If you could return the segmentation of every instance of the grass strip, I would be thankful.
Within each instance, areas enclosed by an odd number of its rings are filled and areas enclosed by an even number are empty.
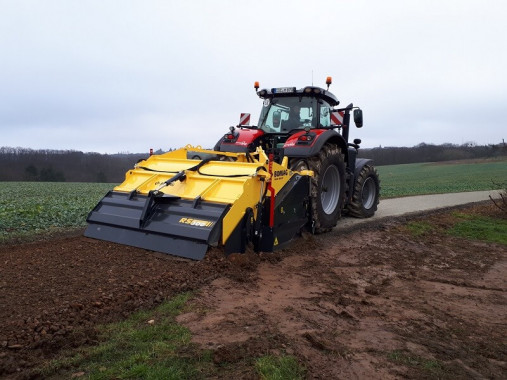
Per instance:
[[[388,359],[393,362],[409,367],[415,368],[422,371],[432,378],[441,378],[446,372],[444,365],[439,361],[435,359],[427,359],[417,355],[412,354],[412,353],[400,350],[396,350],[388,353]]]
[[[468,214],[456,213],[454,215],[458,218],[458,222],[446,232],[447,234],[453,236],[482,241],[507,245],[507,219],[494,218],[486,216],[472,215]]]
[[[454,220],[452,226],[443,231],[437,232],[446,235],[464,238],[472,240],[477,240],[492,243],[507,245],[507,219],[473,214],[467,214],[455,211],[452,215]],[[413,237],[422,237],[426,235],[437,231],[437,227],[431,222],[424,220],[408,222],[404,227]]]
[[[176,322],[176,316],[182,312],[192,293],[183,293],[151,310],[137,312],[125,320],[99,327],[99,343],[95,346],[82,347],[71,352],[64,353],[59,359],[51,361],[44,367],[33,372],[33,376],[51,379],[70,378],[79,378],[96,380],[113,379],[198,379],[213,376],[217,377],[226,376],[231,369],[213,361],[213,351],[203,350],[191,342],[191,332]],[[241,364],[249,367],[264,379],[303,379],[305,372],[294,356],[264,356],[245,358]]]
[[[405,226],[411,235],[417,237],[422,236],[430,232],[434,231],[435,227],[434,225],[429,222],[425,221],[412,221],[408,223]]]
[[[258,372],[262,379],[267,380],[292,380],[303,379],[305,376],[305,371],[299,364],[296,358],[292,356],[274,356],[270,355],[258,358],[255,365]]]
[[[180,313],[190,296],[189,292],[177,296],[151,311],[142,311],[135,314],[123,321],[106,325],[101,328],[100,343],[96,346],[82,348],[76,353],[69,357],[51,362],[42,372],[43,377],[55,378],[68,377],[77,374],[84,378],[93,379],[192,379],[201,377],[201,370],[212,361],[205,351],[195,349],[190,342],[191,335],[189,330],[175,322],[175,317]],[[181,355],[182,350],[190,351],[191,355]]]

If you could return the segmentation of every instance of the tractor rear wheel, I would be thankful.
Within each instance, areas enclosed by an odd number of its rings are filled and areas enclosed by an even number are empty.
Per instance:
[[[361,170],[356,181],[355,182],[351,201],[347,208],[350,215],[360,218],[368,218],[373,216],[377,208],[379,202],[380,182],[378,174],[375,168],[370,165],[365,165]]]
[[[311,189],[311,205],[313,225],[313,229],[315,233],[322,233],[331,230],[336,224],[341,215],[341,211],[343,207],[346,182],[345,181],[345,167],[343,154],[339,148],[331,144],[325,144],[318,155],[304,159],[292,159],[290,165],[291,170],[301,170],[308,169],[314,172]]]

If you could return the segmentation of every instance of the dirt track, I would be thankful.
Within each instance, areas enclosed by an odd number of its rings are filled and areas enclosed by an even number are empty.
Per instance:
[[[235,363],[229,377],[254,377],[253,369],[245,364],[245,359],[270,353],[294,354],[307,368],[309,377],[328,379],[413,377],[468,378],[504,378],[506,371],[507,304],[506,299],[507,247],[453,238],[439,232],[456,221],[450,212],[441,212],[425,217],[428,222],[439,227],[436,231],[412,238],[402,221],[387,221],[342,235],[330,234],[298,240],[291,248],[276,254],[249,257],[241,256],[226,260],[219,250],[212,250],[202,262],[187,261],[132,248],[76,236],[35,243],[0,247],[0,377],[29,377],[29,369],[56,355],[60,349],[95,342],[95,324],[120,319],[137,309],[150,307],[183,290],[197,290],[191,311],[179,316],[179,322],[191,329],[194,341],[213,351],[215,363]],[[469,212],[483,212],[485,207],[477,207]],[[495,213],[494,208],[488,206],[487,213]]]

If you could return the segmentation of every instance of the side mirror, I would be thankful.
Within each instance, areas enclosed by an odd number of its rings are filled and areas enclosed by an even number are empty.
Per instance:
[[[355,109],[353,113],[354,118],[354,122],[357,128],[361,128],[363,125],[363,114],[361,109]]]

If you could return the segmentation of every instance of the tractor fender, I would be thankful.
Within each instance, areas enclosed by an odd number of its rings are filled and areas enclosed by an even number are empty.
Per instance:
[[[298,140],[300,136],[306,133],[305,131],[298,132],[289,138],[284,145],[284,155],[290,157],[308,157],[315,156],[322,148],[326,143],[330,143],[339,147],[345,156],[345,161],[348,161],[348,154],[347,145],[343,137],[339,133],[334,130],[318,129],[313,129],[308,133],[315,136],[313,142],[310,144],[301,144]]]
[[[371,159],[361,158],[357,158],[356,160],[354,174],[354,178],[357,178],[360,172],[364,166],[373,162],[373,160]]]

